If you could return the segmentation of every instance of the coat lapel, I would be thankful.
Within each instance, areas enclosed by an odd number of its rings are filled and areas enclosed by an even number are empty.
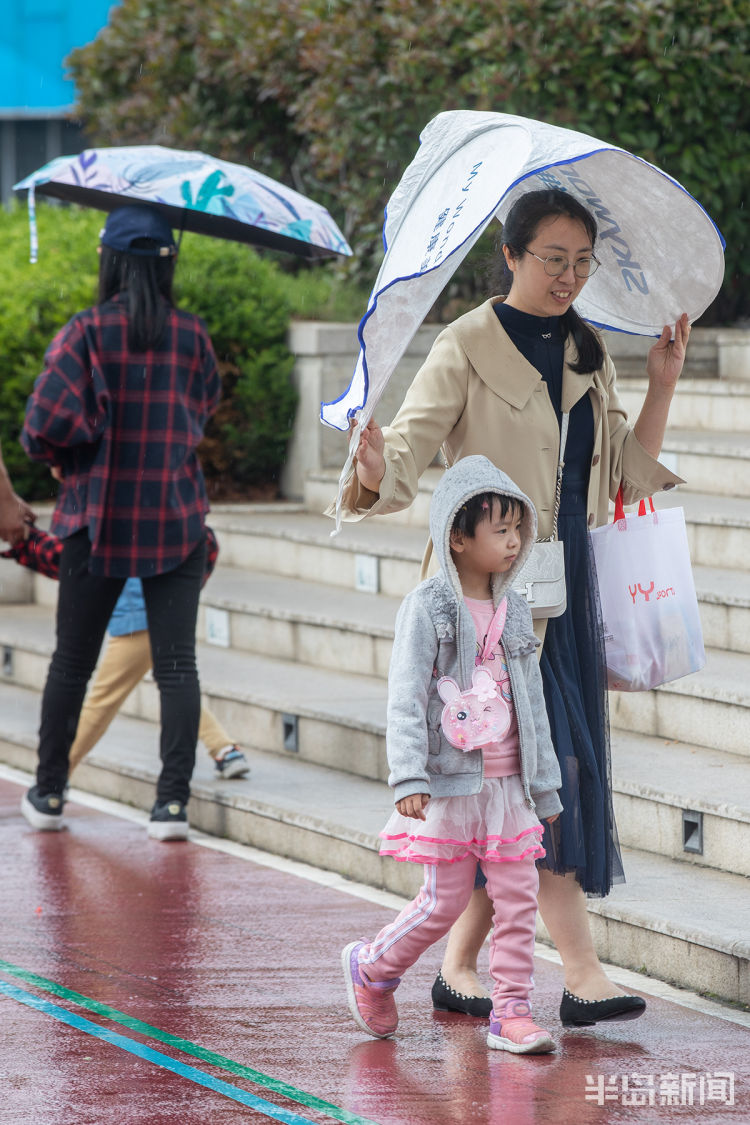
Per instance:
[[[517,350],[503,329],[492,307],[500,298],[494,297],[454,322],[453,328],[471,365],[485,384],[496,394],[515,408],[522,409],[526,404],[541,380],[541,375]]]
[[[585,374],[580,374],[574,371],[570,365],[577,360],[577,350],[572,340],[569,336],[565,345],[562,390],[562,410],[568,413],[590,388],[596,388],[596,371]]]
[[[493,309],[493,305],[502,298],[493,297],[455,322],[453,328],[470,363],[484,383],[496,394],[515,408],[522,410],[541,381],[541,375],[518,350],[507,335]],[[576,348],[571,338],[566,341],[562,393],[562,410],[570,411],[590,387],[595,387],[595,372],[583,375],[573,371],[569,364],[576,361]]]

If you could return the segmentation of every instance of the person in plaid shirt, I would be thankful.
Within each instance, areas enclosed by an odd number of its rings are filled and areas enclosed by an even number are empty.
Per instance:
[[[109,214],[100,240],[99,303],[74,317],[53,339],[27,405],[21,442],[30,458],[49,463],[61,486],[50,530],[64,541],[60,561],[56,644],[43,694],[36,783],[22,800],[22,811],[34,828],[60,829],[70,751],[89,678],[95,667],[109,618],[127,577],[141,577],[156,678],[161,698],[161,770],[148,833],[158,839],[184,839],[200,709],[200,692],[195,657],[195,623],[206,550],[205,521],[208,503],[196,451],[206,423],[219,404],[221,386],[212,344],[202,319],[174,307],[171,290],[177,251],[169,225],[157,208],[139,204],[120,208]]]

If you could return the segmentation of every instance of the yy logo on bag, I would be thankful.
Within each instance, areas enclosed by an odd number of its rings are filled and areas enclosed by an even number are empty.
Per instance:
[[[632,586],[628,585],[628,590],[634,605],[639,594],[643,596],[645,602],[654,601],[671,596],[675,596],[675,591],[673,587],[666,588],[655,591],[655,584],[653,580],[645,590],[640,583]]]

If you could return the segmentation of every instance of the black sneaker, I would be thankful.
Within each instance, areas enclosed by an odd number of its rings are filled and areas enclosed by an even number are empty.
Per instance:
[[[57,831],[64,827],[63,815],[64,801],[64,795],[52,792],[40,795],[39,786],[33,786],[22,798],[21,811],[26,820],[33,828],[44,831]]]
[[[188,836],[188,825],[186,805],[176,800],[162,803],[156,802],[152,808],[148,830],[149,837],[163,841],[172,840],[186,840]]]

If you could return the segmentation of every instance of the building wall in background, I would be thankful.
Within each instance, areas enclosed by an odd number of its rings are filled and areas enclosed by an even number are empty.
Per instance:
[[[107,22],[116,0],[5,0],[0,28],[0,197],[5,204],[12,198],[12,184],[56,156],[80,150],[85,144],[79,123],[69,118],[76,98],[74,85],[66,73],[64,60],[73,49],[90,42]]]

